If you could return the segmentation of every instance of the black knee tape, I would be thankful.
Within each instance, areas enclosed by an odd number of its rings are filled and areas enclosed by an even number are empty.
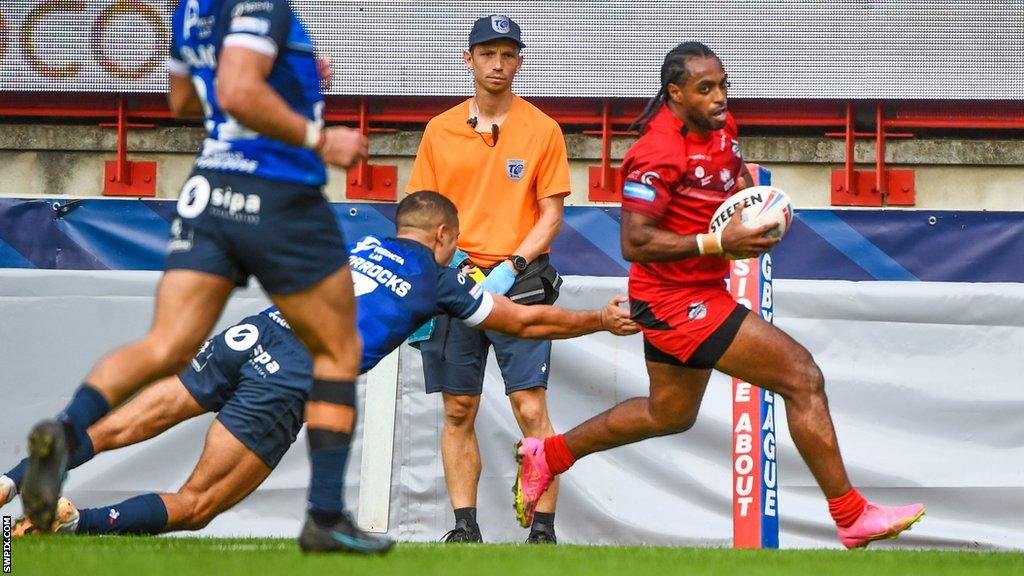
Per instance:
[[[316,450],[346,447],[350,445],[351,441],[351,434],[329,430],[313,428],[307,429],[307,438],[311,449]]]
[[[308,399],[310,401],[326,402],[332,404],[355,407],[355,381],[337,381],[314,379]]]

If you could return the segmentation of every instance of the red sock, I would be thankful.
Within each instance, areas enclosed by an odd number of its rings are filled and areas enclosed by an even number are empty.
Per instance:
[[[845,494],[836,498],[828,499],[829,511],[837,526],[844,528],[853,524],[861,514],[867,505],[867,501],[855,488],[851,487],[851,489]]]
[[[559,435],[551,436],[544,439],[545,457],[550,470],[554,474],[559,474],[569,469],[576,460],[570,452],[563,436]]]

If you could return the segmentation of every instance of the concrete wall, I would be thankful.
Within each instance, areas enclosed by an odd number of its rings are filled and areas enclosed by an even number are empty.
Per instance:
[[[888,142],[886,149],[887,166],[916,170],[917,207],[930,209],[1011,210],[1024,211],[1024,140],[907,139]],[[40,195],[101,196],[103,183],[103,160],[115,160],[116,139],[114,130],[88,126],[36,125],[0,125],[0,195],[24,197]],[[791,194],[797,207],[829,207],[831,171],[842,167],[844,153],[841,139],[823,138],[748,137],[743,139],[744,156],[772,169],[774,183]],[[174,199],[188,172],[203,135],[200,128],[159,128],[129,131],[129,158],[158,162],[157,197]],[[399,174],[398,189],[403,192],[421,134],[412,131],[372,136],[373,163],[398,165]],[[588,204],[588,166],[600,163],[600,138],[570,133],[566,138],[571,165],[573,189],[569,204]],[[334,200],[345,200],[345,171],[332,169],[327,194]],[[855,158],[866,169],[873,169],[874,143],[860,141],[855,150]],[[619,138],[613,142],[612,156],[620,160],[633,139]]]

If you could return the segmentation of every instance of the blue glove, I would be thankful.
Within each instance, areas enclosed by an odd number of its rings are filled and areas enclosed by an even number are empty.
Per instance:
[[[484,290],[495,294],[504,295],[511,289],[516,279],[516,275],[506,263],[502,262],[489,273],[481,285]]]

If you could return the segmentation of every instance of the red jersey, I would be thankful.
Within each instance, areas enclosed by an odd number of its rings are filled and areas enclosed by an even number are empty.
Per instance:
[[[622,209],[644,215],[657,220],[659,228],[683,235],[706,233],[713,214],[723,201],[736,191],[742,167],[737,128],[734,119],[728,113],[725,127],[702,137],[686,131],[684,124],[664,105],[649,123],[643,135],[627,152],[621,168],[623,177]],[[729,268],[728,260],[715,256],[701,256],[666,262],[633,263],[630,272],[630,293],[682,285],[723,283]]]

